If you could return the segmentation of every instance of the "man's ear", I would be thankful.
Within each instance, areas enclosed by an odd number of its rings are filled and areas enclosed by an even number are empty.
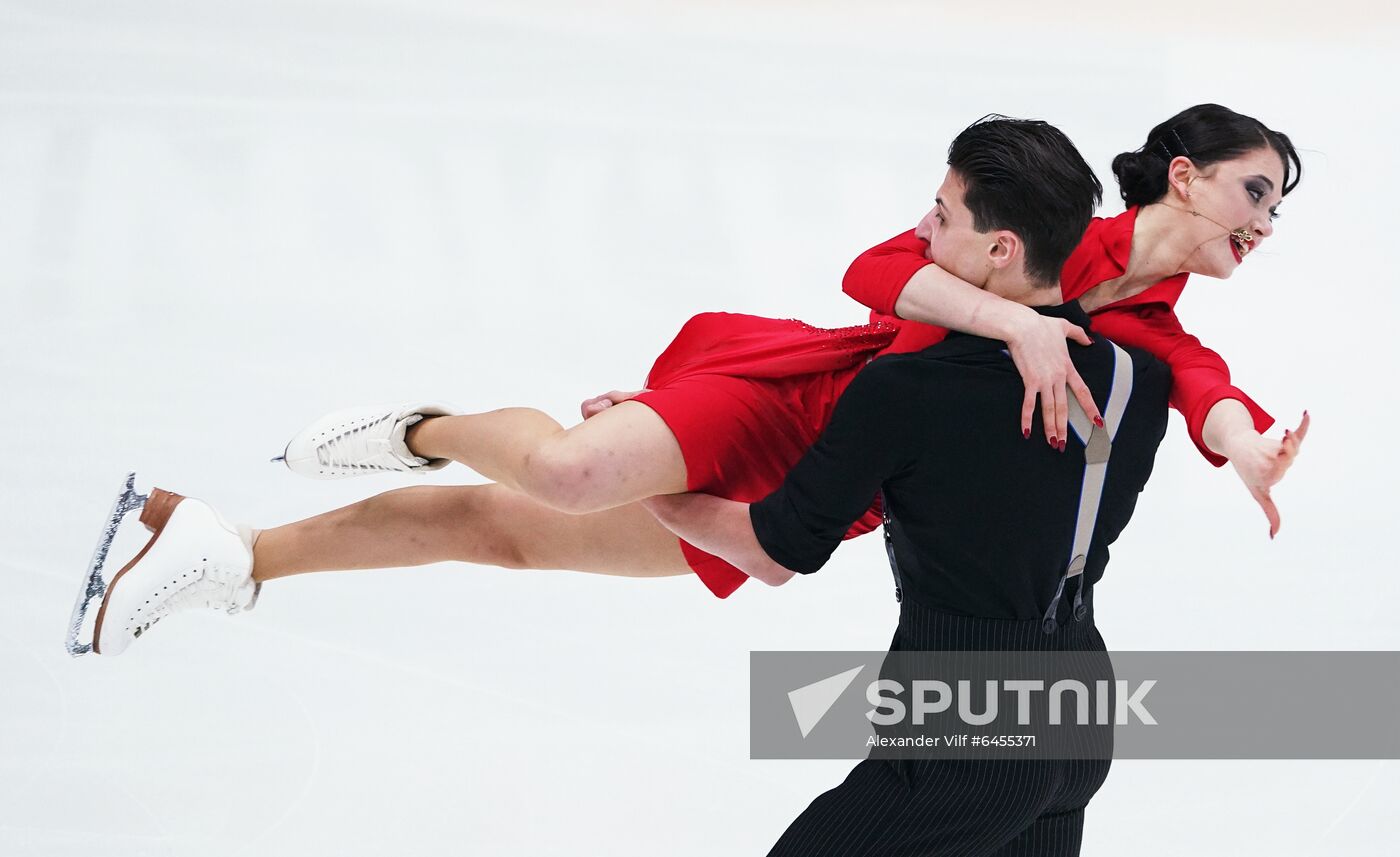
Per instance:
[[[1018,235],[1008,230],[997,230],[990,235],[993,241],[988,250],[988,259],[993,269],[1004,269],[1011,265],[1019,259],[1023,252],[1023,245]]]

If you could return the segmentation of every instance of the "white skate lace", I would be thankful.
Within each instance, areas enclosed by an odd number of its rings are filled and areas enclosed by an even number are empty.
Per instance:
[[[371,455],[367,443],[373,439],[366,434],[386,421],[394,419],[394,413],[386,415],[355,426],[321,443],[317,448],[318,459],[323,466],[365,470],[405,471],[421,464],[425,461],[410,455],[406,458],[398,454],[392,447],[394,440],[390,439],[391,448]],[[418,420],[410,416],[409,424]]]
[[[213,608],[232,615],[250,609],[252,604],[241,606],[235,597],[247,580],[214,567],[206,567],[204,576],[197,580],[184,586],[160,600],[152,610],[145,614],[143,623],[134,630],[134,635],[138,637],[161,619],[171,614],[194,608]]]

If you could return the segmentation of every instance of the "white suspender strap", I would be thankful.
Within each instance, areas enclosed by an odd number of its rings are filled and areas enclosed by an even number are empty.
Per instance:
[[[1114,351],[1115,363],[1107,405],[1103,413],[1104,427],[1098,427],[1091,422],[1077,400],[1071,396],[1069,403],[1069,420],[1071,428],[1085,446],[1085,469],[1077,514],[1075,532],[1068,565],[1045,617],[1043,627],[1046,633],[1053,633],[1058,604],[1067,580],[1084,573],[1102,496],[1111,449],[1132,391],[1133,370],[1131,357],[1121,348],[1110,343]],[[1074,610],[1076,619],[1081,619],[1087,610],[1082,603],[1085,586],[1082,582],[1075,596]]]

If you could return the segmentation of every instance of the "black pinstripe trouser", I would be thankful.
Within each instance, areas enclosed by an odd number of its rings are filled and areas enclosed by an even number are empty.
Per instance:
[[[1079,854],[1086,804],[1106,779],[1110,759],[868,759],[858,764],[843,783],[818,797],[787,829],[768,857],[934,857],[1056,857]],[[1040,620],[1022,621],[963,617],[923,607],[905,598],[892,650],[1003,651],[1034,650],[1105,652],[1104,642],[1093,624],[1092,604],[1081,622],[1062,614],[1057,633],[1043,634]]]

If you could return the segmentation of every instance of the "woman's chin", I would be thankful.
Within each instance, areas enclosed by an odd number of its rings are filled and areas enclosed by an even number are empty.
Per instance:
[[[1188,272],[1192,274],[1217,279],[1228,280],[1239,266],[1232,261],[1227,263],[1210,263],[1189,267]]]

